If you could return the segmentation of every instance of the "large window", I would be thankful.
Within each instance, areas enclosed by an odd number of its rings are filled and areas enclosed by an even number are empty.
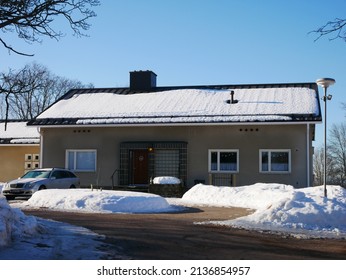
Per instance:
[[[96,170],[96,150],[67,150],[66,153],[66,168],[67,168],[72,171],[79,172],[95,172]]]
[[[209,172],[238,172],[239,170],[239,151],[237,150],[209,150]]]
[[[265,173],[287,173],[291,172],[291,154],[290,150],[260,150],[260,172]]]

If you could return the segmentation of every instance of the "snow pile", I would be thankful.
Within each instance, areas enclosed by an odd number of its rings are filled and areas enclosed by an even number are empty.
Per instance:
[[[20,237],[30,235],[35,233],[37,229],[37,221],[34,217],[30,216],[26,216],[20,209],[11,208],[7,202],[6,198],[0,195],[0,248],[9,245],[13,239],[20,238]]]
[[[228,207],[228,206],[250,208],[255,209],[266,208],[274,202],[286,198],[288,193],[294,192],[294,188],[292,186],[279,184],[263,184],[259,183],[251,186],[235,187],[221,187],[199,184],[194,187],[184,194],[182,200],[189,203],[193,203],[203,205],[223,206]]]
[[[155,177],[153,181],[153,184],[179,184],[181,183],[180,179],[179,179],[175,177],[164,176],[162,177]]]
[[[292,233],[296,235],[306,235],[320,237],[346,237],[346,190],[338,186],[328,186],[328,198],[323,197],[323,187],[314,187],[299,189],[295,189],[291,186],[279,184],[261,184],[259,183],[254,185],[234,188],[209,186],[199,184],[194,187],[183,196],[182,200],[188,203],[196,203],[221,206],[232,206],[252,208],[257,210],[253,214],[228,221],[214,222],[218,224],[250,229],[285,232]]]
[[[177,211],[175,207],[171,206],[163,197],[157,195],[146,193],[122,191],[92,191],[88,189],[75,189],[65,190],[51,189],[37,192],[28,200],[28,206],[35,207],[43,207],[53,209],[61,210],[112,213],[147,213],[164,212]]]

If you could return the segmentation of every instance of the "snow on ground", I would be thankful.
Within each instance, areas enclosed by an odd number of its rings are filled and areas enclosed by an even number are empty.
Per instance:
[[[0,259],[6,260],[17,259],[25,260],[54,259],[93,259],[107,258],[107,249],[104,253],[98,248],[102,246],[103,236],[98,235],[87,229],[63,223],[41,219],[33,216],[26,216],[19,208],[11,207],[5,198],[0,195]]]
[[[275,232],[281,232],[288,233],[297,237],[316,237],[339,238],[346,238],[346,190],[338,186],[327,186],[328,198],[324,198],[323,186],[299,189],[295,189],[291,186],[279,184],[263,184],[259,183],[255,185],[235,188],[208,186],[201,184],[197,185],[185,194],[181,200],[186,203],[192,203],[221,206],[233,206],[251,208],[256,210],[253,214],[228,221],[212,222],[220,225]]]
[[[94,259],[107,258],[108,253],[97,249],[99,247],[108,248],[102,242],[103,236],[98,235],[84,228],[53,221],[49,221],[31,216],[27,216],[18,208],[45,208],[62,211],[78,211],[98,213],[150,213],[180,211],[182,207],[169,204],[166,200],[160,196],[146,193],[119,191],[104,191],[84,189],[67,189],[61,190],[53,189],[37,192],[27,201],[11,202],[11,207],[7,202],[5,198],[0,196],[0,259]],[[120,259],[124,257],[114,254],[114,249],[112,252],[112,258]]]
[[[337,186],[328,186],[328,198],[323,197],[323,187],[315,187],[299,189],[295,189],[291,186],[280,184],[263,184],[259,183],[251,186],[235,187],[220,187],[198,184],[188,191],[182,198],[166,199],[156,195],[145,193],[118,191],[93,191],[84,189],[70,190],[46,190],[35,193],[28,201],[8,204],[5,198],[0,196],[0,259],[94,259],[105,258],[106,253],[102,253],[96,248],[103,246],[102,237],[91,232],[87,229],[25,215],[19,208],[46,208],[67,211],[82,211],[102,213],[153,213],[177,211],[182,211],[185,206],[198,206],[243,207],[257,210],[253,214],[228,221],[216,221],[212,223],[226,226],[289,234],[301,238],[311,237],[324,238],[346,238],[346,190]]]
[[[112,191],[102,190],[104,191],[85,189],[71,189],[63,190],[51,189],[37,192],[30,198],[26,204],[27,206],[36,207],[43,207],[51,209],[74,211],[101,212],[102,213],[148,213],[167,212],[178,211],[179,208],[172,206],[162,197],[154,194],[126,191]]]
[[[108,247],[103,243],[104,237],[93,232],[85,228],[71,225],[63,223],[34,217],[30,217],[36,221],[36,232],[33,234],[27,234],[20,236],[12,236],[12,240],[5,246],[0,246],[0,260],[89,260],[108,259],[109,257],[113,259],[122,259],[123,257],[115,252],[107,250]]]

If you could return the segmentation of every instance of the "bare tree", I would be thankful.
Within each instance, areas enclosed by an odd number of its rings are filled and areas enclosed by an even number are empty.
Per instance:
[[[0,74],[0,94],[4,95],[5,107],[5,120],[7,120],[8,119],[10,103],[10,98],[11,94],[19,94],[19,93],[27,91],[27,85],[22,81],[18,78],[21,74],[21,71],[17,72],[10,70],[9,74],[7,75],[3,73]],[[5,122],[5,131],[7,127],[7,122]]]
[[[324,148],[322,147],[315,149],[315,151],[313,157],[313,169],[314,181],[314,185],[317,186],[323,185],[324,181]],[[327,182],[328,184],[332,182],[333,175],[334,173],[333,168],[333,164],[332,159],[330,155],[330,150],[331,149],[327,148],[327,177]]]
[[[42,37],[48,37],[58,40],[64,35],[62,31],[58,29],[58,25],[53,24],[57,18],[63,18],[72,30],[74,35],[80,36],[84,35],[83,31],[88,30],[90,26],[88,22],[89,19],[96,16],[95,12],[91,8],[100,4],[99,0],[0,0],[0,30],[4,33],[16,33],[20,39],[22,39],[29,43],[40,42]],[[21,55],[33,55],[19,51],[14,47],[12,47],[1,35],[0,40],[1,44],[11,52]]]
[[[36,63],[26,64],[24,68],[17,71],[12,70],[7,73],[1,73],[0,80],[0,93],[4,93],[5,105],[5,118],[24,119],[26,120],[31,119],[38,115],[65,93],[69,90],[75,88],[82,88],[86,86],[80,82],[55,75],[49,71],[46,67]],[[93,87],[90,83],[87,87]]]
[[[318,37],[314,40],[316,41],[322,37],[324,36],[331,35],[330,40],[341,39],[345,41],[346,41],[346,29],[345,31],[346,23],[346,19],[337,18],[335,19],[327,22],[327,23],[315,30],[310,32],[311,33],[316,33]]]
[[[321,149],[315,149],[315,151],[313,157],[313,166],[314,184],[316,186],[318,186],[323,184],[324,177],[323,176],[324,168],[323,170],[324,163],[324,159],[323,148],[319,148]]]
[[[330,131],[330,146],[329,148],[331,155],[333,166],[333,176],[336,183],[346,188],[346,123],[342,123],[337,125],[335,123]]]

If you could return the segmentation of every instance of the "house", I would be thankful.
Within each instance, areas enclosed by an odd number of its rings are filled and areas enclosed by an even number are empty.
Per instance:
[[[29,127],[26,125],[27,121],[11,120],[9,122],[8,120],[5,131],[5,121],[0,121],[0,182],[5,182],[22,176],[27,171],[39,167],[39,160],[40,148],[39,144],[40,140],[40,135],[36,127]]]
[[[27,125],[39,127],[42,139],[41,148],[41,166],[64,166],[76,172],[81,179],[82,185],[88,186],[92,184],[104,187],[133,185],[137,186],[148,185],[155,176],[172,176],[181,179],[185,186],[190,187],[199,182],[208,184],[237,186],[251,184],[258,182],[278,182],[292,185],[299,188],[312,185],[312,160],[315,125],[322,121],[317,84],[310,83],[188,86],[160,87],[156,85],[156,74],[151,71],[130,71],[130,86],[123,88],[88,88],[71,90]]]

